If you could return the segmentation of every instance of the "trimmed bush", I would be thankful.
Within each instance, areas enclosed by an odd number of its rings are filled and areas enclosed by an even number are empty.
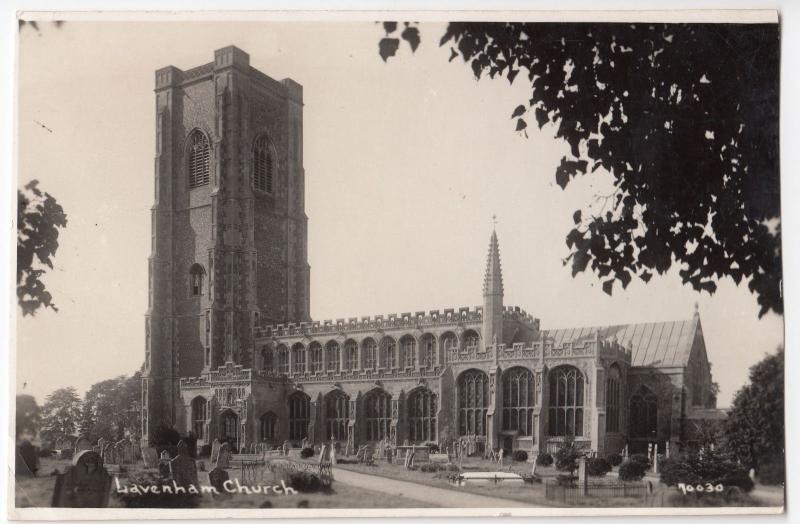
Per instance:
[[[613,453],[608,456],[607,460],[611,466],[619,466],[622,462],[623,458],[620,454],[616,453]]]
[[[438,444],[434,442],[426,442],[424,446],[428,447],[429,453],[435,454],[439,454],[440,448]]]
[[[427,473],[434,473],[439,472],[440,468],[437,464],[433,463],[424,463],[419,466],[419,471]]]
[[[322,483],[320,478],[317,474],[306,471],[302,471],[298,472],[292,472],[289,476],[289,485],[293,488],[300,492],[308,493],[312,493],[320,491],[322,487]]]
[[[571,474],[559,474],[556,479],[559,486],[567,487],[571,487],[575,486],[578,479],[578,477]]]
[[[620,465],[619,470],[619,478],[623,481],[639,481],[645,476],[646,467],[643,463],[633,460],[627,460]]]
[[[537,457],[536,461],[537,465],[540,465],[546,467],[552,465],[554,461],[553,457],[550,453],[544,452],[545,453],[540,453]]]
[[[586,463],[586,471],[589,476],[601,477],[606,475],[611,469],[611,465],[606,459],[602,458],[589,458]]]
[[[785,483],[785,463],[783,457],[775,458],[761,464],[758,469],[757,476],[760,483],[766,485],[780,485]]]
[[[556,452],[554,456],[556,468],[561,471],[573,472],[577,467],[577,459],[583,455],[583,454],[572,441],[566,441],[562,447]]]
[[[314,449],[310,447],[307,447],[302,449],[300,453],[300,457],[304,459],[312,457],[314,454]]]
[[[528,453],[524,450],[518,449],[513,452],[513,459],[518,462],[523,462],[528,460]]]
[[[638,462],[645,465],[646,469],[650,467],[651,463],[647,455],[642,453],[638,453],[636,454],[632,454],[629,459],[634,462]]]

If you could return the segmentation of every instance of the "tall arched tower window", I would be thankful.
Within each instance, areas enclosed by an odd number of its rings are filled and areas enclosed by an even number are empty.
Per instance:
[[[549,435],[554,436],[565,436],[570,437],[583,436],[584,392],[584,379],[582,374],[577,368],[570,366],[561,366],[551,371],[549,375]]]
[[[206,399],[202,396],[198,396],[191,402],[192,420],[192,427],[194,432],[198,439],[206,439],[205,431],[205,427],[207,419],[207,414],[208,404]]]
[[[205,274],[203,267],[199,264],[194,263],[191,267],[189,271],[190,277],[190,292],[191,296],[198,296],[202,295],[203,291],[203,281]]]
[[[521,436],[532,436],[532,426],[534,402],[534,381],[532,373],[527,369],[520,367],[515,367],[503,372],[503,397],[502,424],[503,430],[518,430]]]
[[[209,183],[210,150],[208,140],[205,135],[199,130],[194,130],[189,137],[188,146],[188,183],[190,188],[198,187]]]
[[[272,193],[274,185],[274,172],[275,168],[274,164],[275,160],[272,147],[266,135],[262,134],[256,139],[253,149],[253,183],[256,190],[262,191],[268,193]]]
[[[619,432],[620,408],[620,388],[621,376],[619,368],[613,364],[609,369],[606,384],[606,431],[610,433]]]

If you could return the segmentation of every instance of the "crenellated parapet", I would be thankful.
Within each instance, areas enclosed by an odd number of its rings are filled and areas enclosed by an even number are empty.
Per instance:
[[[504,306],[503,311],[503,319],[507,321],[516,321],[527,325],[538,332],[539,328],[539,319],[534,317],[518,306]]]
[[[453,326],[461,324],[481,323],[483,316],[483,310],[482,306],[470,307],[451,308],[442,310],[420,311],[371,316],[344,318],[330,320],[272,325],[256,326],[254,336],[258,338],[327,335],[345,333],[374,332],[379,330],[424,328],[440,326]]]

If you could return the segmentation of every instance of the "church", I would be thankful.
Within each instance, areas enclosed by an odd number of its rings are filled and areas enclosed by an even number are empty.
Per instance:
[[[677,449],[695,444],[694,425],[720,416],[698,310],[686,320],[543,330],[538,319],[517,306],[505,305],[499,240],[494,231],[490,236],[480,305],[321,321],[310,320],[310,269],[307,259],[307,219],[304,198],[302,85],[290,79],[277,81],[250,66],[248,53],[232,46],[214,51],[214,61],[185,71],[169,65],[155,73],[156,135],[154,204],[151,210],[152,245],[148,265],[149,304],[145,317],[145,359],[142,406],[143,441],[147,442],[161,425],[198,436],[198,445],[225,438],[236,445],[335,441],[349,451],[370,442],[447,444],[466,439],[477,448],[552,452],[569,439],[601,456],[623,451],[640,452],[652,444]]]

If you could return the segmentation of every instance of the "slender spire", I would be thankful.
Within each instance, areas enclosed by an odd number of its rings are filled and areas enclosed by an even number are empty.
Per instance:
[[[487,263],[483,290],[484,296],[493,295],[503,296],[503,291],[502,272],[500,259],[499,246],[496,231],[493,229],[491,237],[487,259]]]

